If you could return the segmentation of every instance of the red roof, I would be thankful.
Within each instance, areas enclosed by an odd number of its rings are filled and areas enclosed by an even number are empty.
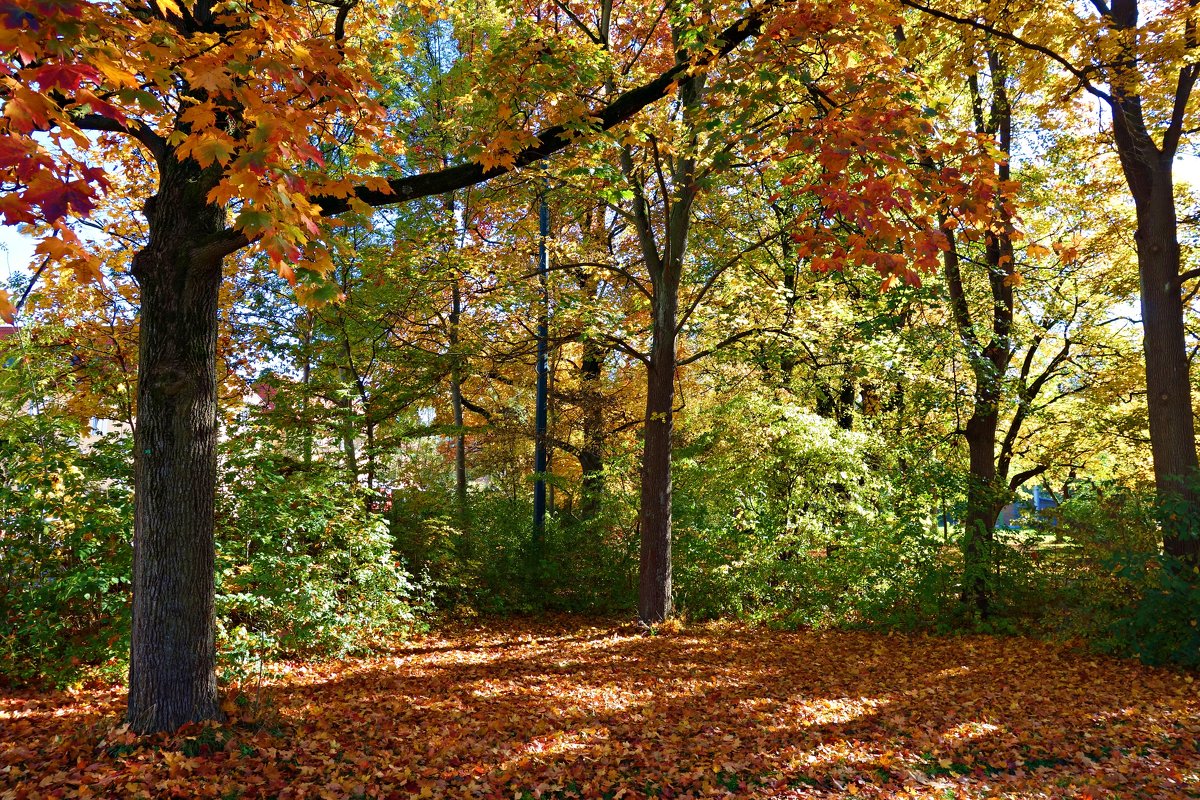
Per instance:
[[[0,341],[11,336],[15,336],[17,332],[17,327],[10,325],[0,325]]]
[[[263,382],[258,382],[252,385],[252,390],[260,399],[267,410],[274,410],[275,406],[273,400],[279,391],[279,387]]]

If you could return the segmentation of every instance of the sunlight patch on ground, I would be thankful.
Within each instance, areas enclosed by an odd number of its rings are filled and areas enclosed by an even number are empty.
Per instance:
[[[0,797],[49,795],[146,797],[518,798],[691,797],[833,798],[1138,798],[1175,800],[1200,785],[1200,704],[1186,676],[1019,639],[882,636],[866,633],[782,633],[735,628],[646,637],[559,620],[553,624],[520,622],[401,643],[392,655],[331,663],[275,665],[271,682],[252,706],[230,698],[231,722],[143,740],[119,729],[120,697],[113,689],[49,695],[22,694],[0,697]]]

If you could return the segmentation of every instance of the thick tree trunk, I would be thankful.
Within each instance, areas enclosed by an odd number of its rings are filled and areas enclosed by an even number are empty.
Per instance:
[[[1108,7],[1097,6],[1105,20],[1123,34],[1117,58],[1112,61],[1110,84],[1113,134],[1124,175],[1135,204],[1137,224],[1135,239],[1139,270],[1150,437],[1157,495],[1161,504],[1176,507],[1182,525],[1163,525],[1164,551],[1194,564],[1200,562],[1200,542],[1187,527],[1200,505],[1195,487],[1197,456],[1180,278],[1180,252],[1177,211],[1173,191],[1173,162],[1187,127],[1187,111],[1197,76],[1196,65],[1189,63],[1180,68],[1174,90],[1172,111],[1158,146],[1148,127],[1142,97],[1135,92],[1146,85],[1138,52],[1139,0],[1113,0]],[[1187,45],[1191,47],[1195,35],[1189,29]]]
[[[1180,250],[1170,162],[1165,160],[1146,176],[1150,185],[1135,193],[1138,227],[1135,239],[1139,266],[1150,437],[1156,485],[1160,501],[1169,507],[1181,505],[1186,509],[1196,509],[1198,504],[1194,483],[1198,466],[1180,282]],[[1200,540],[1183,526],[1176,527],[1164,525],[1164,549],[1169,554],[1196,562],[1200,556]],[[1186,512],[1179,516],[1185,519],[1192,515]]]
[[[664,223],[661,253],[648,215],[643,182],[634,182],[634,219],[645,264],[652,280],[653,325],[651,350],[649,359],[640,510],[641,541],[639,595],[639,621],[646,626],[661,623],[672,614],[672,485],[671,462],[673,426],[674,381],[677,364],[676,342],[679,293],[693,205],[698,191],[696,162],[693,155],[699,144],[693,122],[702,101],[704,76],[693,76],[682,82],[678,89],[683,123],[689,134],[684,153],[673,160],[671,174],[674,202],[662,197]],[[624,151],[622,167],[628,177],[634,176],[629,150]],[[673,27],[672,36],[678,53],[682,53],[679,29]],[[661,161],[655,167],[661,177]]]
[[[676,319],[678,303],[678,282],[667,279],[656,283],[655,316],[646,405],[639,519],[641,531],[639,599],[639,621],[647,625],[660,624],[672,614],[672,566],[671,561],[672,517],[672,483],[671,460],[673,426],[674,374],[676,366]]]
[[[205,203],[208,181],[195,165],[169,162],[161,168],[159,194],[147,204],[150,242],[134,259],[133,272],[141,288],[140,350],[136,445],[136,506],[135,517],[132,635],[127,722],[139,733],[174,730],[187,722],[220,718],[215,671],[214,576],[214,514],[217,431],[216,357],[218,296],[221,277],[221,255],[205,253],[205,244],[224,229],[224,212]]]

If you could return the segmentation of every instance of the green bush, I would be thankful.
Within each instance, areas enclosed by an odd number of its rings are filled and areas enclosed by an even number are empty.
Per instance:
[[[1098,641],[1102,647],[1118,654],[1134,656],[1150,665],[1175,665],[1193,668],[1200,667],[1200,571],[1173,558],[1157,554],[1150,557],[1128,556],[1117,562],[1114,571],[1116,577],[1132,589],[1132,602],[1108,623],[1109,636]]]
[[[871,435],[841,429],[833,421],[786,403],[747,409],[742,402],[708,418],[722,422],[710,429],[687,431],[691,438],[676,459],[676,581],[678,606],[690,616],[703,618],[730,615],[773,620],[784,625],[873,624],[912,627],[929,624],[943,614],[953,589],[953,557],[941,536],[930,529],[929,509],[935,504],[921,483],[932,481],[910,467],[904,468],[897,452],[884,450]]]
[[[429,599],[396,562],[385,520],[368,510],[365,494],[320,462],[306,470],[261,446],[268,434],[245,428],[223,445],[224,479],[220,490],[217,526],[217,601],[220,661],[227,677],[242,675],[263,661],[286,656],[327,657],[363,650],[419,624],[419,612]],[[98,672],[113,678],[123,673],[128,651],[133,514],[130,437],[107,437],[84,447],[77,424],[48,413],[15,415],[0,432],[0,653],[4,678],[11,682],[71,683]]]
[[[430,576],[442,610],[500,615],[554,610],[603,614],[632,607],[636,597],[637,541],[610,503],[595,519],[585,521],[552,514],[547,519],[540,562],[535,566],[532,554],[532,497],[515,497],[494,488],[470,492],[467,520],[459,519],[450,487],[435,484],[428,488],[407,488],[393,493],[390,521],[396,549],[416,569]]]
[[[1169,506],[1159,507],[1150,488],[1139,489],[1108,483],[1080,485],[1072,497],[1055,510],[1047,527],[1057,542],[1041,566],[1042,574],[1053,581],[1056,630],[1063,635],[1085,639],[1103,653],[1136,657],[1149,664],[1170,664],[1192,667],[1200,666],[1200,575],[1194,568],[1162,553],[1161,542],[1163,524],[1179,524],[1178,514]]]
[[[218,501],[217,534],[218,636],[228,672],[235,674],[249,669],[255,662],[282,657],[334,657],[365,650],[394,635],[412,630],[429,598],[397,561],[385,518],[369,509],[366,493],[335,468],[318,460],[306,466],[265,446],[270,433],[250,426],[238,429],[224,445],[222,486]]]
[[[132,503],[129,437],[107,437],[84,449],[78,424],[49,414],[19,414],[5,421],[0,433],[0,672],[7,680],[20,683],[39,680],[55,684],[70,684],[91,674],[120,674],[129,648]]]

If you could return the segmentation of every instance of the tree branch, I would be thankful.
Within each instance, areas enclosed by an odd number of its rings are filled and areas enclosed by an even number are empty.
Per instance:
[[[965,25],[1013,43],[1025,49],[1042,54],[1062,67],[1079,80],[1081,85],[1085,90],[1109,104],[1114,105],[1113,96],[1091,83],[1088,69],[1077,67],[1064,56],[1049,48],[1030,41],[1020,36],[998,28],[992,24],[930,7],[914,0],[900,0],[902,5],[933,17],[961,25]]]
[[[1043,465],[1039,465],[1032,468],[1015,474],[1010,481],[1009,486],[1010,491],[1014,491],[1029,480],[1047,471],[1049,466]]]
[[[525,148],[516,154],[511,165],[486,168],[475,161],[435,171],[390,179],[386,190],[372,189],[363,184],[356,187],[347,196],[317,195],[309,199],[319,206],[324,216],[336,216],[351,210],[351,197],[371,207],[383,207],[443,194],[476,185],[545,159],[567,147],[578,138],[576,128],[561,124],[552,126],[534,135],[537,144]],[[691,73],[700,70],[725,57],[744,42],[760,33],[766,15],[773,5],[772,0],[756,8],[722,31],[716,39],[722,46],[691,59],[681,59],[653,80],[623,93],[590,117],[596,132],[607,131],[630,119],[644,108],[664,97]],[[230,254],[255,241],[239,230],[230,229],[219,249]]]
[[[80,129],[93,131],[118,133],[128,135],[142,144],[149,150],[156,160],[161,160],[167,149],[166,141],[141,121],[135,121],[132,127],[105,116],[94,113],[90,113],[79,116],[72,116],[73,121]]]
[[[681,367],[693,363],[718,351],[731,344],[748,337],[759,334],[770,333],[785,335],[787,332],[779,328],[754,328],[741,331],[727,337],[711,347],[696,353],[684,359],[677,360],[676,367]]]
[[[14,317],[18,314],[24,305],[37,282],[52,260],[48,255],[41,263],[23,292],[21,297],[15,305],[13,313]]]
[[[705,296],[722,274],[751,252],[755,251],[777,238],[779,234],[775,232],[771,232],[733,256],[713,271],[706,280],[704,284],[692,299],[684,313],[680,317],[675,329],[677,334],[682,330]]]
[[[563,125],[554,125],[534,135],[538,143],[527,147],[516,154],[512,166],[498,166],[486,169],[478,163],[464,164],[433,172],[391,179],[386,192],[359,186],[352,193],[356,199],[373,207],[385,206],[440,194],[474,185],[544,159],[568,146],[576,137],[575,130]],[[666,96],[689,72],[708,65],[726,56],[741,44],[759,33],[768,5],[753,11],[724,30],[717,38],[723,43],[717,50],[696,60],[685,60],[664,71],[655,79],[620,95],[594,115],[596,131],[607,131],[628,120],[647,106]],[[326,216],[341,214],[350,209],[349,199],[344,197],[320,196],[312,198]]]

